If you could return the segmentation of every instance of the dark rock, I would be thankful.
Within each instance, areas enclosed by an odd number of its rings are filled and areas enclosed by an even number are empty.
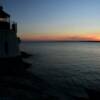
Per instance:
[[[48,92],[51,87],[47,82],[33,74],[29,72],[28,71],[27,69],[31,67],[31,64],[24,62],[22,58],[26,58],[30,56],[26,53],[22,53],[22,56],[20,56],[13,58],[0,59],[0,99],[7,100],[50,100],[51,97],[52,99],[53,100],[58,100],[54,98],[57,98],[52,96],[48,93]]]
[[[23,58],[27,58],[31,56],[32,56],[32,55],[25,52],[21,51],[21,57]]]
[[[89,97],[89,100],[100,100],[100,90],[98,89],[90,89],[86,88],[86,91]]]

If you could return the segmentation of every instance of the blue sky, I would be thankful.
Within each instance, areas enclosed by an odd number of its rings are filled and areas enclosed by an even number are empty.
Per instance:
[[[12,20],[14,20],[18,22],[18,35],[24,38],[26,36],[33,37],[31,36],[35,37],[35,35],[47,36],[48,35],[55,35],[55,36],[59,35],[68,36],[66,35],[77,36],[90,35],[88,34],[97,35],[100,31],[100,0],[4,0],[3,3],[4,6],[6,11],[10,13],[12,16]]]

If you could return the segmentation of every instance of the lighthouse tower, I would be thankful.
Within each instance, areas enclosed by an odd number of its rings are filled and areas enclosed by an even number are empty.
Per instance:
[[[19,48],[18,44],[19,46],[17,35],[16,36],[17,32],[17,24],[16,23],[12,23],[11,25],[10,19],[10,15],[8,14],[4,11],[2,6],[0,6],[0,58],[11,58],[15,57],[19,55]]]

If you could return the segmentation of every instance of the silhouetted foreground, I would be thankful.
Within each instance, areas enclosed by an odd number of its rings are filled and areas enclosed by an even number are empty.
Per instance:
[[[51,88],[48,84],[48,83],[34,75],[27,70],[29,68],[31,68],[31,64],[27,63],[22,60],[22,58],[26,58],[32,56],[24,52],[21,53],[23,54],[19,57],[9,59],[5,58],[7,59],[0,59],[0,100],[52,100],[50,99],[55,100],[59,100],[54,96],[50,95],[49,92]]]
[[[85,88],[86,93],[88,94],[88,98],[81,97],[77,97],[69,94],[68,92],[64,93],[65,96],[63,98],[63,94],[62,96],[57,93],[57,89],[56,89],[53,87],[48,83],[45,80],[41,79],[35,75],[28,71],[28,68],[31,68],[31,64],[27,63],[22,60],[22,58],[26,58],[31,56],[31,55],[24,52],[21,52],[21,56],[19,57],[8,59],[0,59],[0,100],[98,100],[100,99],[100,90],[94,90]],[[68,99],[67,96],[71,98]]]
[[[77,97],[71,96],[74,98],[76,99],[74,100],[100,100],[100,90],[99,89],[93,90],[95,89],[89,89],[87,88],[85,89],[87,94],[88,94],[88,98],[81,97]]]

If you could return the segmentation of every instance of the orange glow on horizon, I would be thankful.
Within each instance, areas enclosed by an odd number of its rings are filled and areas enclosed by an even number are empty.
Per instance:
[[[22,41],[23,40],[30,41],[100,41],[100,34],[96,33],[98,34],[89,34],[85,35],[87,34],[83,35],[40,35],[32,34],[30,35],[26,34],[21,36]]]

